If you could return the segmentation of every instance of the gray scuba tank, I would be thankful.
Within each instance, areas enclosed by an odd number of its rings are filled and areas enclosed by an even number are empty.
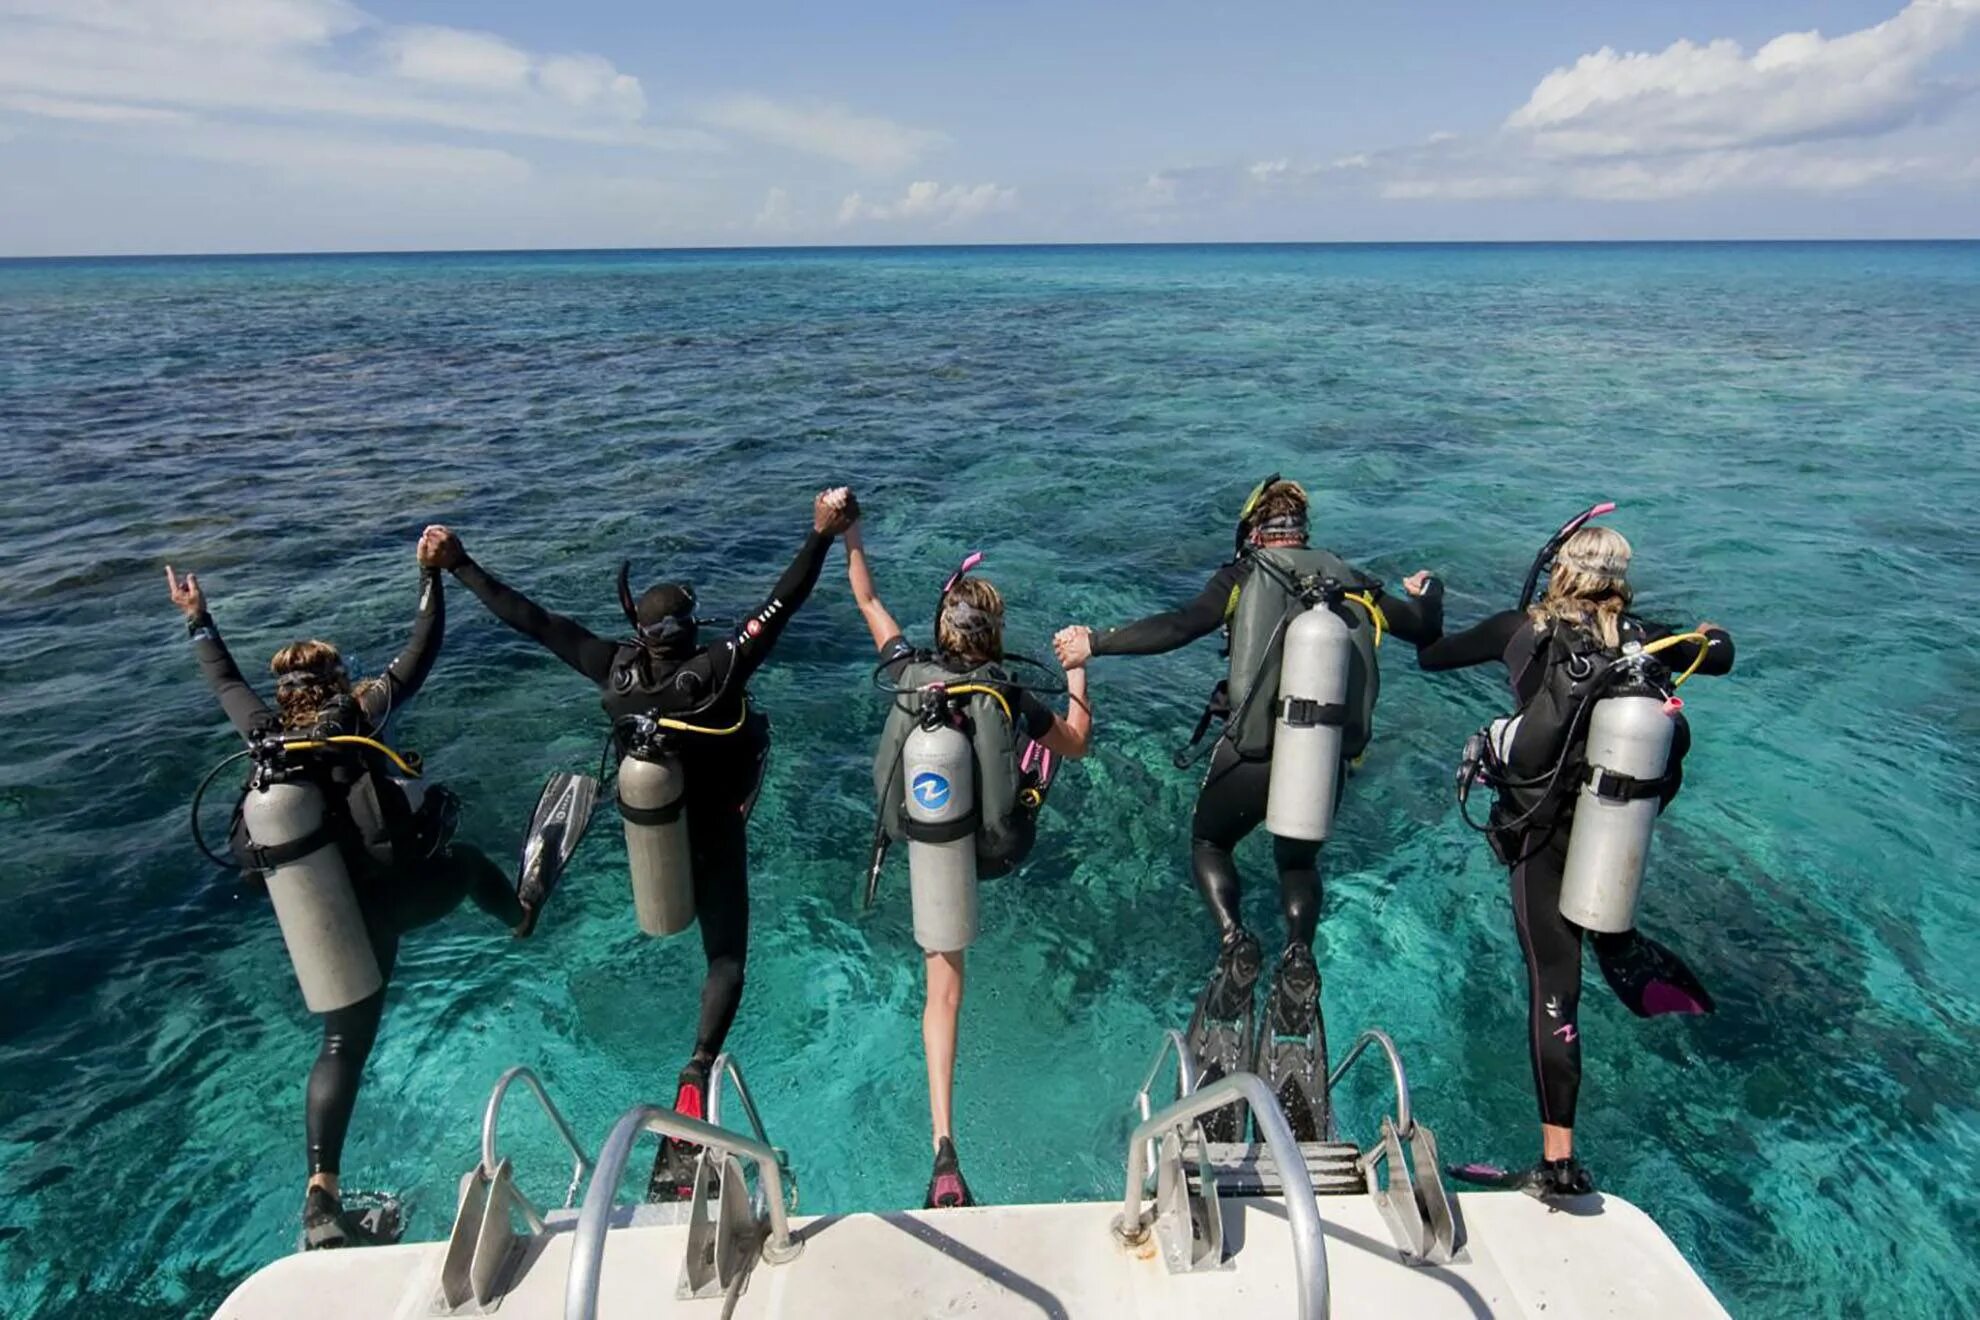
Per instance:
[[[651,936],[668,936],[686,929],[695,919],[692,860],[688,824],[684,811],[684,773],[677,757],[657,746],[624,756],[619,764],[617,776],[618,807],[622,815],[635,908],[641,930]]]
[[[929,952],[958,952],[972,945],[978,933],[978,880],[976,848],[975,756],[970,737],[946,722],[917,724],[906,739],[902,763],[903,781],[907,787],[906,810],[913,925],[917,944]]]
[[[1294,618],[1285,631],[1279,675],[1265,821],[1267,830],[1277,837],[1322,842],[1330,833],[1343,765],[1343,738],[1353,648],[1350,628],[1324,600]]]
[[[241,803],[242,820],[253,848],[273,862],[264,869],[266,885],[307,1007],[316,1014],[343,1009],[376,993],[384,984],[341,851],[326,827],[326,802],[322,790],[313,783],[298,780],[250,785]],[[294,856],[314,839],[318,845]]]
[[[1616,933],[1632,930],[1647,855],[1660,805],[1657,789],[1666,771],[1675,730],[1674,715],[1682,703],[1659,695],[1634,693],[1604,697],[1596,702],[1590,716],[1584,755],[1589,772],[1578,792],[1572,820],[1559,905],[1560,914],[1587,930]]]

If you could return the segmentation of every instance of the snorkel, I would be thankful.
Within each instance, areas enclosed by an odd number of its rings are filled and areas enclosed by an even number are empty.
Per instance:
[[[639,601],[632,595],[629,584],[631,560],[622,561],[616,580],[616,589],[620,606],[637,639],[644,648],[665,655],[676,655],[695,650],[699,627],[711,621],[698,618],[695,613],[699,601],[691,585],[683,583],[677,586],[682,601],[675,610],[651,622],[642,623],[639,617]]]
[[[976,606],[966,601],[950,602],[950,596],[967,575],[984,561],[984,552],[972,551],[965,556],[958,567],[944,582],[938,597],[934,634],[939,648],[945,619],[954,632],[965,636],[990,633],[993,627],[991,617]]]
[[[1593,519],[1613,512],[1617,506],[1613,501],[1604,501],[1591,506],[1565,523],[1545,544],[1536,556],[1525,579],[1517,608],[1523,612],[1531,605],[1540,579],[1551,571],[1556,555],[1567,539]]]

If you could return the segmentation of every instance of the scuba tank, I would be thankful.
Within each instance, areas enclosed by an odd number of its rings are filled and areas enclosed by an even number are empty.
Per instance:
[[[1596,701],[1589,717],[1584,756],[1587,772],[1577,794],[1571,825],[1559,909],[1565,918],[1593,932],[1621,933],[1634,928],[1636,905],[1669,761],[1681,701],[1656,690],[1643,678],[1641,652],[1632,645],[1623,662],[1631,671],[1626,680]]]
[[[277,741],[256,748],[256,768],[239,808],[248,839],[247,855],[263,875],[308,1010],[322,1014],[347,1007],[380,991],[383,981],[341,850],[329,822],[329,809],[323,789],[288,766]]]
[[[1319,842],[1328,838],[1339,793],[1348,689],[1353,650],[1349,626],[1335,611],[1342,594],[1339,585],[1330,581],[1322,587],[1316,599],[1286,627],[1279,673],[1265,822],[1268,831],[1278,837]]]
[[[941,688],[933,688],[924,694],[920,719],[907,736],[902,758],[903,781],[907,787],[905,832],[908,842],[911,898],[915,939],[925,951],[956,952],[970,947],[978,932],[978,912],[976,835],[979,819],[975,797],[975,752],[969,736],[949,721]]]
[[[630,878],[639,925],[647,935],[666,936],[685,930],[695,919],[692,857],[684,803],[685,781],[682,766],[650,719],[638,717],[629,720],[634,737],[617,770],[617,805],[624,822]]]

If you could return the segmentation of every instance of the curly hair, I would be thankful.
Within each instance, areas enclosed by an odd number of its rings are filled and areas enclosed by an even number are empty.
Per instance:
[[[292,733],[316,728],[328,708],[341,697],[362,697],[380,681],[371,679],[352,687],[339,649],[329,642],[313,639],[293,643],[278,650],[269,666],[277,681],[277,709],[282,729]]]

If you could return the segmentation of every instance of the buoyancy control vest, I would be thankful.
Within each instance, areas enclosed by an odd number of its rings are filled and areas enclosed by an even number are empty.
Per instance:
[[[873,783],[881,828],[896,843],[909,837],[902,764],[907,742],[920,717],[919,693],[933,686],[982,688],[957,699],[975,761],[976,848],[979,859],[987,864],[1002,861],[1017,843],[1016,818],[1021,808],[1017,721],[1011,674],[995,662],[958,670],[921,654],[903,664],[873,762]]]
[[[287,776],[308,781],[323,793],[326,824],[353,879],[386,874],[430,855],[442,845],[452,826],[451,801],[429,789],[415,802],[383,753],[366,748],[338,745],[284,754]],[[237,803],[230,831],[230,847],[245,874],[255,875],[269,869],[258,845],[250,838]],[[334,711],[316,733],[322,735],[370,734],[352,711]]]
[[[1365,590],[1373,585],[1343,560],[1328,551],[1307,547],[1253,548],[1245,554],[1245,570],[1226,612],[1229,641],[1228,705],[1231,713],[1226,735],[1237,753],[1249,759],[1263,758],[1271,752],[1285,628],[1307,606],[1299,594],[1304,585],[1329,578],[1351,591]],[[1353,655],[1348,686],[1342,752],[1350,760],[1365,751],[1372,734],[1372,714],[1379,692],[1375,626],[1369,612],[1356,603],[1343,602],[1334,609],[1349,629]]]

